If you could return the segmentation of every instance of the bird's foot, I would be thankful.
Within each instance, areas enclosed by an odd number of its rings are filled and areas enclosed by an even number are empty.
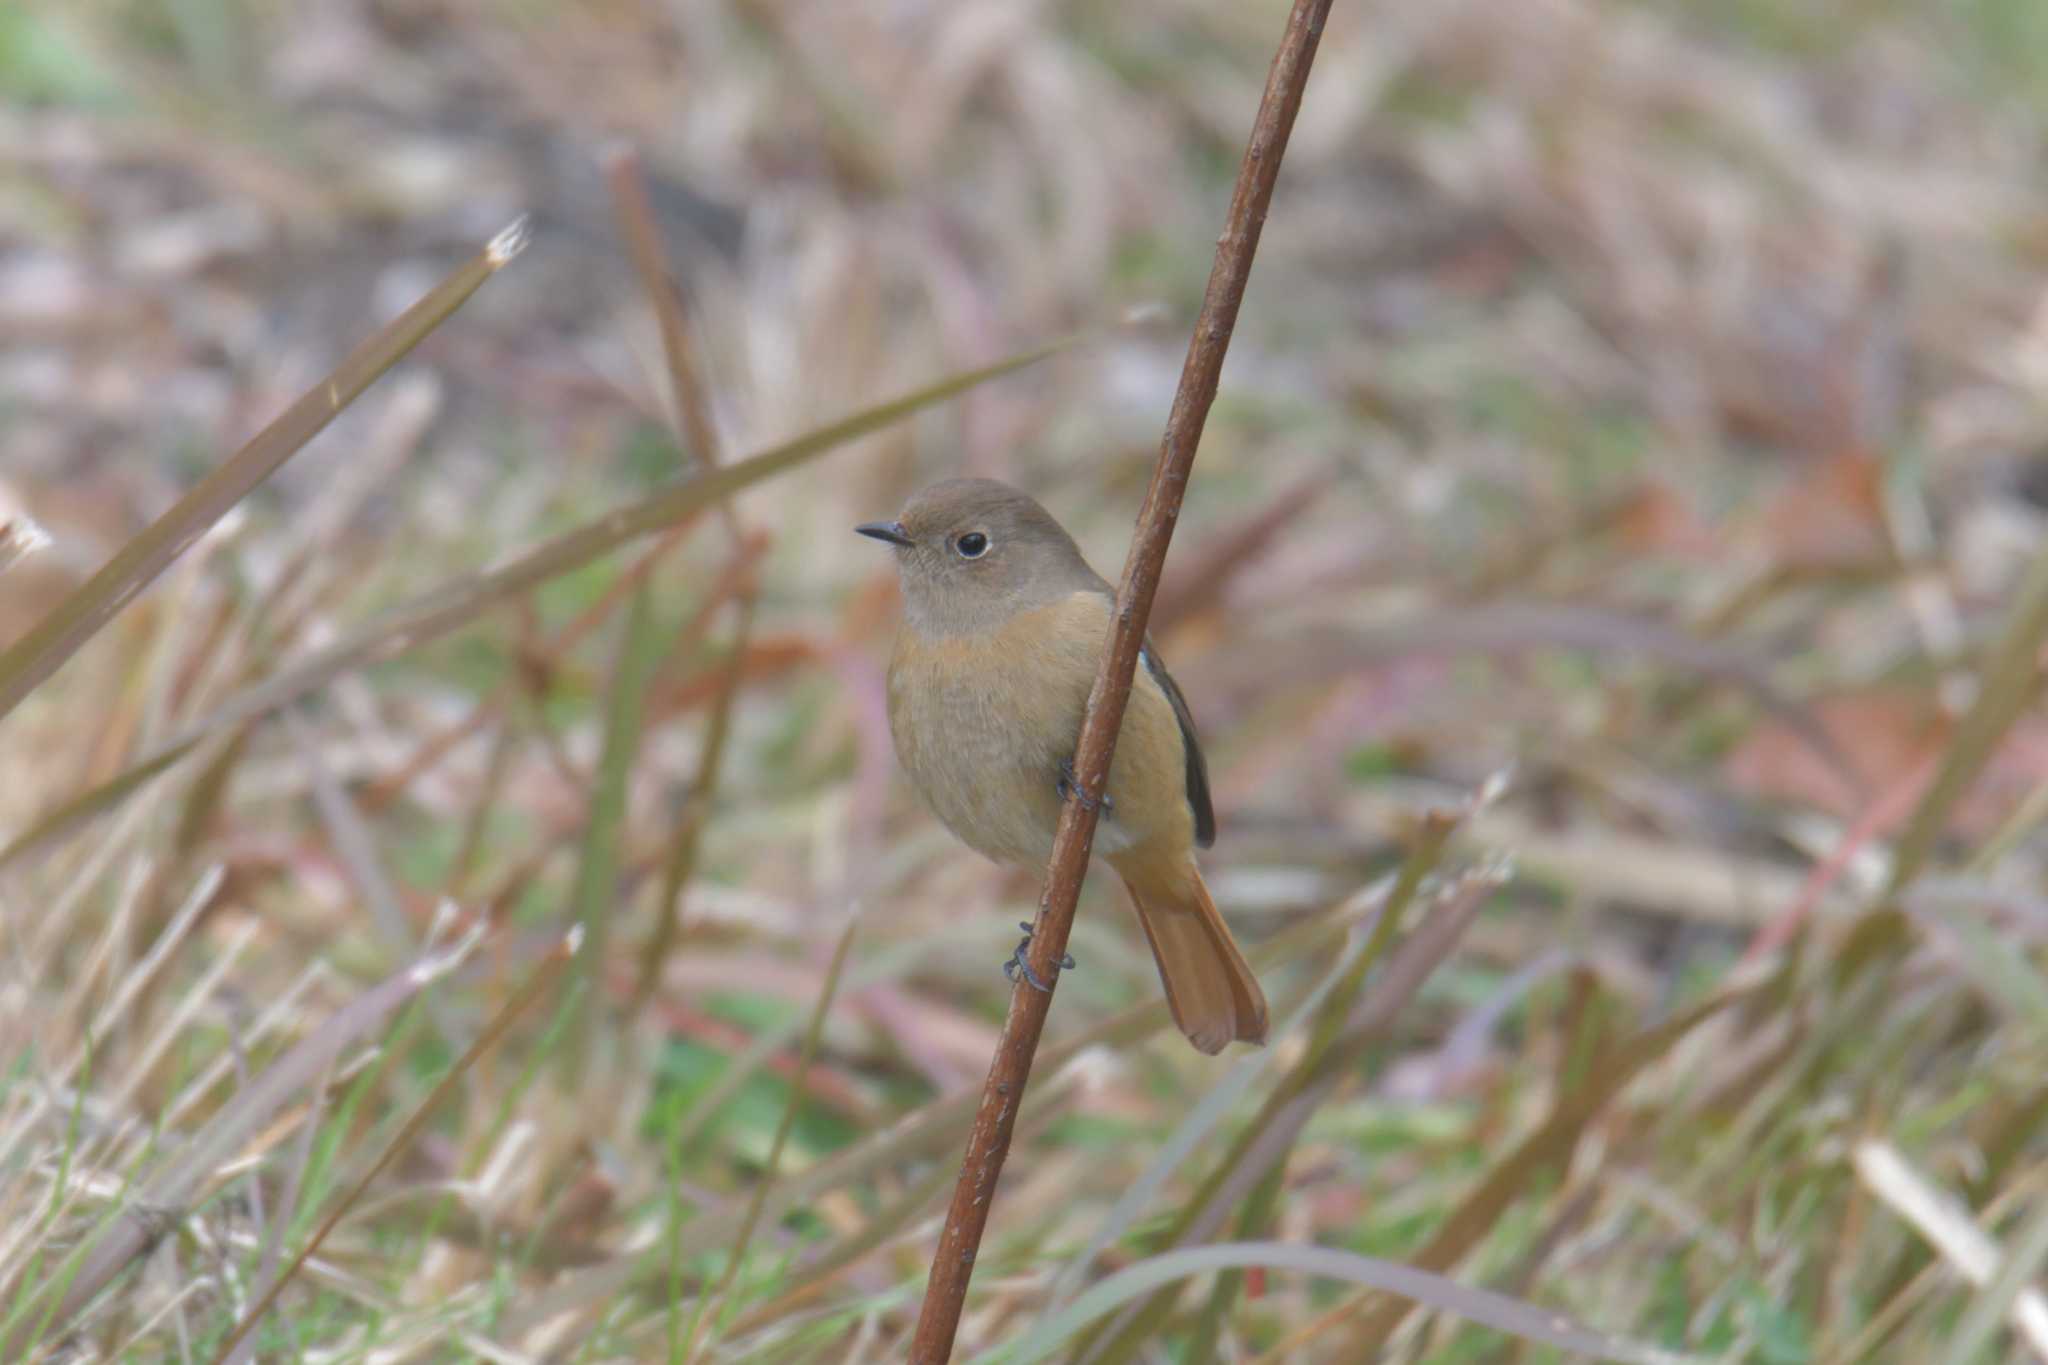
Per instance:
[[[1003,966],[1004,976],[1014,983],[1020,973],[1031,986],[1043,993],[1050,993],[1051,987],[1035,973],[1026,956],[1034,933],[1030,922],[1019,922],[1024,935],[1012,956]],[[1076,965],[1073,955],[1069,953],[1063,955],[1057,966],[1059,970],[1073,969]]]
[[[1062,800],[1072,800],[1086,809],[1099,810],[1105,815],[1113,815],[1114,803],[1106,793],[1098,795],[1087,790],[1076,778],[1071,761],[1063,761],[1057,787],[1058,794]]]

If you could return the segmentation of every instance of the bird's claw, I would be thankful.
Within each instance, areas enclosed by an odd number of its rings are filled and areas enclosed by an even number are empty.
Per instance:
[[[1086,809],[1099,810],[1106,815],[1113,814],[1115,804],[1106,793],[1098,795],[1087,790],[1076,778],[1071,761],[1064,761],[1061,766],[1061,772],[1057,785],[1058,794],[1062,800],[1072,800]]]
[[[1039,977],[1030,964],[1027,954],[1033,935],[1032,927],[1029,922],[1019,922],[1024,935],[1013,955],[1003,966],[1003,972],[1006,978],[1014,983],[1020,972],[1026,982],[1042,993],[1050,993],[1052,987]],[[1069,953],[1063,955],[1057,966],[1059,970],[1069,970],[1076,966],[1073,956]]]

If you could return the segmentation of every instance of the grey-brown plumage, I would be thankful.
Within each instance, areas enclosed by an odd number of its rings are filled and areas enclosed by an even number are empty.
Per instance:
[[[1030,497],[993,480],[959,479],[934,485],[914,497],[897,521],[857,528],[897,547],[904,616],[889,671],[889,717],[898,757],[930,809],[964,842],[997,862],[1044,867],[1059,816],[1061,774],[1074,753],[1085,704],[1108,632],[1114,594],[1060,525]],[[1187,705],[1148,639],[1112,763],[1094,847],[1119,873],[1133,897],[1179,1026],[1197,1047],[1213,1054],[1233,1039],[1263,1041],[1267,1014],[1265,999],[1201,880],[1192,849],[1212,843],[1215,829],[1205,765]]]

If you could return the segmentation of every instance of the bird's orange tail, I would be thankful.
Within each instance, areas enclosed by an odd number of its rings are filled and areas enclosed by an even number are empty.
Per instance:
[[[1198,1050],[1213,1056],[1234,1040],[1262,1044],[1267,1034],[1267,1003],[1259,985],[1212,900],[1191,856],[1144,857],[1135,850],[1111,861],[1125,882],[1151,947],[1176,1024]]]

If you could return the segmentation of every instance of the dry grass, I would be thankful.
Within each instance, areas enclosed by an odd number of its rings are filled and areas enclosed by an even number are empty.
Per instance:
[[[41,6],[0,13],[0,649],[24,697],[0,722],[0,1356],[211,1361],[282,1360],[886,1360],[901,1356],[1007,986],[997,969],[1036,890],[954,847],[895,781],[881,705],[889,567],[847,531],[941,474],[987,472],[1028,486],[1074,527],[1098,568],[1120,563],[1283,4],[277,5],[197,0],[159,7]],[[2038,688],[2048,613],[2048,197],[2048,30],[2027,0],[1935,5],[1339,4],[1294,138],[1154,622],[1208,740],[1223,836],[1208,865],[1287,1026],[1264,1052],[1207,1062],[1177,1040],[1116,895],[1090,889],[960,1334],[962,1359],[1545,1361],[1588,1345],[1734,1361],[1989,1361],[2041,1332],[2048,727]],[[144,531],[521,212],[534,244],[431,333],[256,489]],[[203,533],[139,594],[78,598],[95,573]],[[620,211],[621,145],[639,156],[647,203]],[[1075,333],[1083,341],[1016,373],[984,372]]]

